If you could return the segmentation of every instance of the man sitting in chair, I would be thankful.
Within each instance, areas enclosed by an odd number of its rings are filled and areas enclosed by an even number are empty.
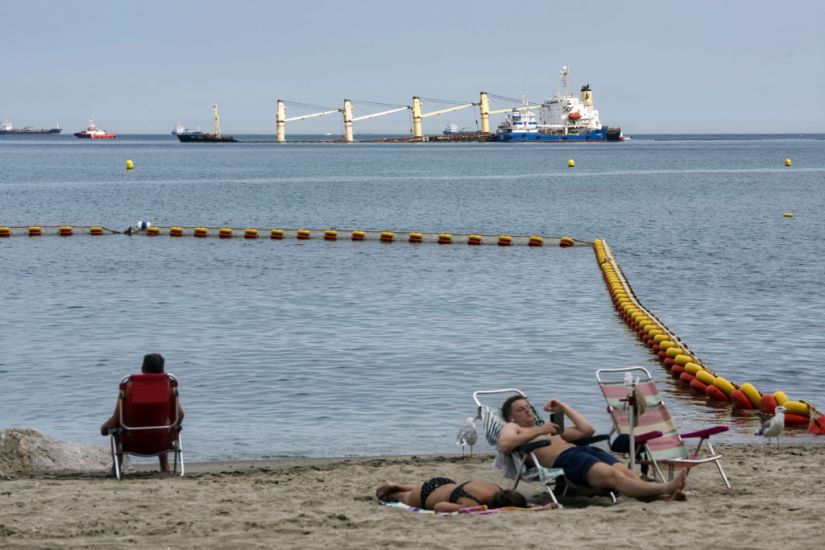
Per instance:
[[[160,374],[164,373],[165,360],[161,354],[154,353],[145,355],[142,363],[141,372],[144,374]],[[100,431],[102,436],[107,436],[110,429],[116,428],[120,427],[119,410],[116,402],[114,413],[101,426]],[[160,467],[161,471],[166,473],[170,472],[168,455],[164,453],[159,456]],[[184,416],[183,407],[179,407],[179,417],[181,423]]]
[[[613,490],[625,495],[646,501],[655,500],[686,500],[684,490],[686,479],[684,472],[665,483],[644,481],[617,459],[602,449],[588,445],[577,446],[570,442],[593,436],[595,429],[585,418],[572,407],[555,399],[549,400],[542,409],[548,412],[561,413],[573,423],[573,427],[561,430],[558,425],[550,422],[537,426],[533,408],[522,396],[514,395],[507,399],[502,406],[502,415],[506,422],[499,436],[499,450],[504,453],[511,453],[525,443],[549,439],[551,444],[534,450],[541,466],[563,468],[566,477],[576,485]]]

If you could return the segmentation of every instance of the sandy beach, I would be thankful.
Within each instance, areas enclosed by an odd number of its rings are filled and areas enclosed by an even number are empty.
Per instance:
[[[456,456],[399,457],[206,463],[188,465],[185,478],[166,476],[138,467],[120,483],[104,473],[48,473],[7,475],[0,482],[0,546],[7,548],[104,548],[134,546],[161,548],[381,548],[400,547],[423,548],[563,547],[620,548],[680,548],[690,546],[732,548],[764,545],[803,548],[821,548],[825,474],[822,467],[825,445],[722,445],[723,463],[735,487],[729,493],[712,464],[695,468],[688,478],[689,501],[646,503],[623,497],[616,506],[599,499],[574,500],[562,509],[477,516],[468,515],[436,516],[380,506],[374,496],[375,488],[385,480],[418,481],[439,474],[460,480],[478,478],[505,485],[487,454],[464,459]],[[523,486],[526,495],[541,498],[537,483]]]

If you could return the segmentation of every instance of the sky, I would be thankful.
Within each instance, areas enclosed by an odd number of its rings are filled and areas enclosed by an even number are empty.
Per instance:
[[[187,127],[211,129],[211,105],[218,104],[224,133],[274,134],[275,99],[338,108],[346,97],[355,102],[355,117],[388,109],[365,101],[409,106],[412,96],[477,103],[480,91],[513,98],[546,99],[557,89],[560,67],[569,66],[571,90],[590,83],[602,123],[622,127],[626,133],[825,133],[825,2],[818,0],[643,0],[395,1],[213,1],[209,0],[73,1],[0,0],[3,40],[0,56],[0,118],[21,126],[52,127],[55,123],[72,132],[83,129],[92,113],[98,126],[119,133],[166,133],[179,121]],[[356,133],[409,133],[411,124],[408,111],[354,124]],[[478,111],[474,108],[424,119],[424,133],[439,133],[449,121],[476,129]],[[287,123],[287,134],[342,132],[341,115]],[[289,103],[288,117],[314,112]],[[423,100],[425,113],[448,105]],[[493,98],[492,109],[513,105]]]

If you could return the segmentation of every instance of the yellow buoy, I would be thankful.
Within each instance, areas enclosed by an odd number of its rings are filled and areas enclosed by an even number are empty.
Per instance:
[[[125,165],[127,170],[133,170],[134,166],[134,164],[132,160],[126,160]]]
[[[274,240],[282,240],[284,236],[284,231],[281,229],[277,228],[273,228],[270,233],[270,238]]]
[[[792,217],[795,215],[791,212],[785,212],[784,214],[783,212],[783,217]]]
[[[572,168],[575,167],[575,162],[573,159],[569,159],[567,163],[568,168]]]
[[[416,244],[416,243],[420,243],[423,242],[423,234],[419,232],[411,232],[408,238],[408,242]]]
[[[786,167],[790,167],[792,164],[792,163],[791,159],[787,158],[789,159],[785,159],[784,164]]]

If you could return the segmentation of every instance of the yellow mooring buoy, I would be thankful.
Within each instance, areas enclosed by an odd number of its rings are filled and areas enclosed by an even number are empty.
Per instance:
[[[795,215],[791,212],[785,212],[784,214],[783,212],[783,217],[792,217]]]
[[[784,164],[786,167],[790,167],[792,164],[792,163],[791,159],[787,158],[789,159],[785,159]]]
[[[567,163],[568,168],[572,168],[575,167],[575,162],[573,159],[569,159]]]
[[[129,170],[133,170],[134,168],[134,164],[132,160],[126,160],[125,165],[126,169]]]

